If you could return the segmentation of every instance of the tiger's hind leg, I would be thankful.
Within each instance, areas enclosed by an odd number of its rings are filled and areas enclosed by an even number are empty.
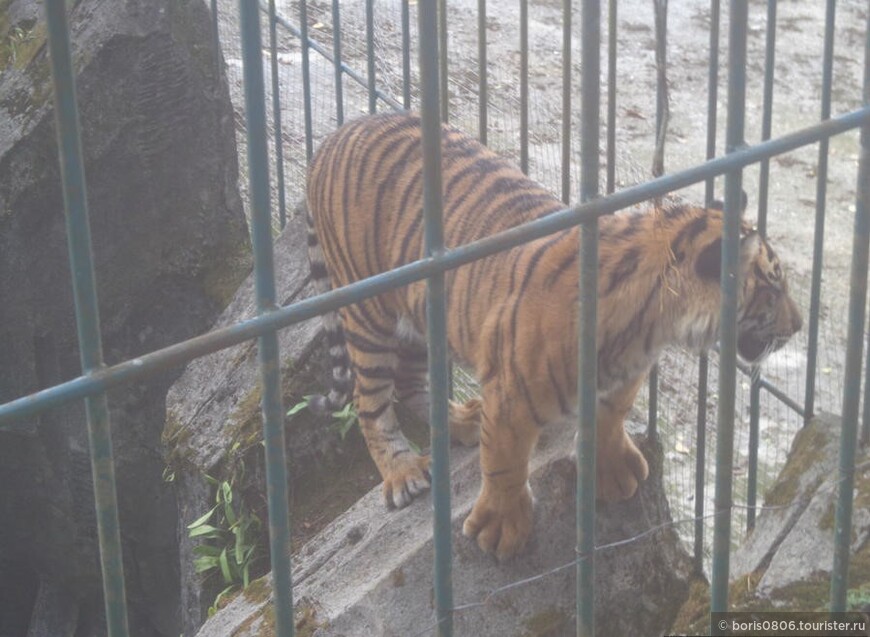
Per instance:
[[[400,342],[398,350],[399,364],[395,382],[397,399],[417,417],[424,422],[428,422],[430,401],[428,379],[428,353],[425,343],[420,339],[405,339]],[[449,401],[448,408],[449,429],[451,440],[465,446],[476,446],[479,442],[482,413],[480,398],[473,398],[463,403]]]
[[[387,329],[375,331],[354,320],[353,311],[343,312],[348,354],[355,373],[354,401],[361,430],[370,453],[383,479],[383,492],[385,504],[391,508],[404,508],[417,496],[429,488],[431,478],[429,472],[430,458],[413,451],[401,430],[393,406],[396,374],[399,359],[397,354],[398,340],[393,336],[387,336]]]

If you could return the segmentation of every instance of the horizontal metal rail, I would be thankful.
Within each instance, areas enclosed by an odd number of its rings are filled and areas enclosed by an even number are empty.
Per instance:
[[[646,182],[580,205],[573,206],[473,243],[447,250],[442,254],[422,259],[338,289],[276,309],[272,312],[188,340],[0,405],[0,427],[5,428],[14,421],[35,414],[41,410],[98,393],[126,382],[138,380],[164,368],[177,365],[260,336],[270,331],[288,326],[401,286],[409,284],[550,234],[575,226],[594,217],[612,213],[739,168],[859,127],[870,121],[870,105],[779,138],[741,149],[682,171]]]

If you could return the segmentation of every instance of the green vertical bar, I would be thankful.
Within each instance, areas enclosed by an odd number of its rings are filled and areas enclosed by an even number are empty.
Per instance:
[[[287,474],[280,369],[277,333],[271,332],[258,338],[266,469],[269,528],[276,634],[280,637],[292,637],[294,632],[290,556],[290,535]],[[261,58],[261,37],[258,0],[240,0],[240,29],[242,48],[247,128],[252,234],[255,262],[255,279],[258,313],[265,314],[276,309],[272,239],[270,223],[270,198],[263,70]]]
[[[528,0],[520,0],[520,166],[522,171],[527,174],[529,170],[529,139],[528,135],[529,115],[528,54]]]
[[[446,124],[449,120],[449,89],[448,66],[448,30],[447,7],[446,0],[437,0],[438,24],[437,30],[438,34],[438,49],[440,93],[440,110],[441,120]]]
[[[598,217],[583,224],[580,230],[580,288],[578,394],[579,432],[577,439],[578,472],[577,477],[577,554],[579,559],[577,567],[577,636],[592,637],[595,633],[594,611],[596,459],[597,348],[596,344],[598,281]],[[581,24],[581,169],[580,192],[582,203],[599,197],[599,183],[600,35],[600,0],[584,0],[582,5]]]
[[[760,422],[760,396],[761,384],[760,369],[753,366],[750,379],[748,462],[747,489],[747,533],[754,529],[756,517],[758,466],[758,453]],[[768,0],[767,9],[765,47],[765,66],[762,111],[762,123],[761,140],[767,140],[771,137],[775,58],[776,28],[776,0]],[[760,162],[757,226],[760,235],[766,239],[769,181],[769,159],[765,159]]]
[[[699,376],[698,409],[696,428],[695,497],[694,564],[697,575],[704,574],[704,524],[706,468],[706,404],[708,389],[708,375],[709,357],[705,351],[699,358]],[[712,159],[716,153],[717,106],[718,94],[719,46],[720,0],[711,0],[710,13],[710,25],[708,82],[707,129],[706,159]],[[708,178],[705,182],[705,205],[709,206],[714,199],[714,178]]]
[[[277,24],[275,10],[275,0],[269,0],[268,7],[271,72],[271,81],[275,154],[280,227],[284,229],[286,222],[285,188],[284,175],[283,147],[280,102],[280,90],[278,70],[277,45]]]
[[[332,0],[333,58],[334,67],[336,110],[336,118],[337,126],[342,126],[344,119],[343,86],[342,54],[341,41],[340,0]],[[403,10],[407,5],[407,0],[403,0]]]
[[[857,425],[860,394],[861,370],[868,270],[868,243],[870,239],[870,123],[865,121],[860,133],[860,152],[856,188],[857,192],[854,228],[846,356],[844,372],[845,384],[843,398],[838,497],[836,510],[834,539],[835,545],[832,575],[830,608],[833,613],[846,611],[846,597],[852,528],[852,515]],[[865,23],[865,51],[863,97],[864,106],[870,105],[870,13]]]
[[[607,97],[607,122],[606,145],[606,192],[609,194],[615,191],[615,167],[616,121],[616,94],[617,72],[617,17],[618,13],[616,0],[608,0],[608,74]]]
[[[720,344],[719,399],[717,437],[715,503],[716,513],[713,546],[713,565],[711,589],[711,612],[723,612],[727,610],[731,526],[733,453],[736,377],[737,309],[739,238],[740,219],[742,207],[742,168],[726,174],[724,223],[722,245]],[[728,103],[728,119],[726,133],[726,153],[734,152],[744,144],[745,89],[747,4],[746,0],[731,0],[729,22]],[[711,635],[720,634],[720,628],[711,621]]]
[[[822,281],[827,175],[827,164],[829,140],[825,138],[819,142],[819,148],[816,193],[816,207],[810,305],[808,327],[808,342],[804,406],[805,424],[813,417],[815,406],[815,386],[818,351],[820,302]],[[827,1],[823,62],[821,120],[830,119],[835,11],[836,4],[835,0]]]
[[[748,448],[747,502],[747,532],[754,528],[756,516],[758,457],[760,414],[760,371],[755,367],[752,373],[750,391],[750,414]]]
[[[572,0],[563,0],[563,28],[562,51],[562,132],[561,159],[561,175],[562,201],[569,204],[571,187],[570,180],[570,167],[571,161],[570,154],[571,142],[570,138],[571,130],[571,84]]]
[[[658,412],[658,364],[654,364],[650,370],[648,380],[648,415],[647,434],[650,439],[655,439],[658,434],[657,430]]]
[[[765,75],[764,79],[762,125],[761,137],[762,141],[770,139],[772,128],[772,112],[774,83],[777,0],[768,0],[767,7],[765,57]],[[763,159],[760,163],[758,215],[758,228],[761,235],[766,238],[769,180],[769,159]]]
[[[302,71],[304,117],[306,160],[310,161],[313,153],[313,138],[310,69],[309,54],[310,44],[308,32],[307,7],[307,0],[299,0],[301,53]]]
[[[401,5],[402,47],[403,90],[402,88],[403,102],[403,107],[406,111],[411,109],[411,89],[410,34],[410,11],[409,4],[410,0],[402,0]],[[338,0],[333,1],[338,3]]]
[[[867,381],[870,377],[870,351],[867,352],[864,375],[865,382],[863,398],[863,408],[862,423],[860,437],[861,446],[867,446],[870,441],[870,385]]]
[[[449,380],[449,368],[447,359],[446,312],[444,273],[438,273],[428,279],[427,313],[430,389],[430,411],[432,460],[431,467],[434,514],[434,553],[435,607],[438,624],[436,634],[442,637],[450,637],[453,633],[453,621],[449,446],[447,399]],[[436,0],[422,0],[418,7],[420,55],[421,107],[424,162],[424,210],[426,254],[431,256],[443,253],[441,154],[441,127],[439,119],[438,38]]]
[[[478,0],[478,50],[479,72],[479,124],[478,128],[480,143],[487,144],[487,131],[488,127],[487,118],[488,87],[487,78],[487,53],[486,0]]]
[[[64,203],[81,364],[84,373],[89,374],[103,367],[97,294],[92,255],[86,185],[82,156],[78,114],[65,2],[61,0],[46,0],[46,12],[60,165],[63,187]],[[109,415],[105,392],[85,399],[102,577],[107,629],[110,637],[126,637],[128,630],[124,577]]]
[[[376,113],[377,107],[376,84],[375,67],[374,42],[374,0],[366,0],[365,6],[366,16],[366,35],[367,67],[368,109],[370,114]]]
[[[667,30],[667,0],[654,0],[656,43],[657,82],[656,87],[656,138],[652,169],[653,177],[658,177],[664,174],[665,122],[668,113],[666,75]],[[657,436],[658,414],[658,385],[659,367],[657,363],[650,369],[648,381],[648,424],[647,429],[648,437],[654,440]],[[661,198],[656,198],[657,203]]]
[[[710,17],[711,24],[709,45],[708,88],[707,127],[706,159],[712,159],[716,154],[716,140],[718,93],[719,49],[720,17],[720,0],[711,0]],[[710,177],[705,182],[705,205],[709,206],[714,199],[714,178]]]
[[[707,406],[708,370],[708,354],[704,352],[699,356],[698,401],[696,436],[695,491],[694,566],[696,575],[702,575],[704,571],[704,525],[705,491],[706,412]]]

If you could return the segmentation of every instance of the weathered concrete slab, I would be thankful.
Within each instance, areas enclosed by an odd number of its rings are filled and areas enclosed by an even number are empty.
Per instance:
[[[475,544],[461,535],[461,526],[479,490],[479,473],[476,450],[452,449],[453,566],[456,635],[492,636],[573,634],[575,530],[575,469],[569,455],[574,441],[571,427],[554,427],[545,431],[533,462],[532,485],[536,495],[535,534],[525,554],[504,565],[481,553]],[[378,487],[313,539],[295,556],[294,577],[297,620],[320,636],[408,636],[431,633],[433,623],[431,498],[427,496],[402,511],[385,512]],[[659,635],[665,632],[687,595],[691,562],[671,527],[666,527],[632,542],[600,550],[596,557],[596,617],[601,635]],[[603,546],[629,539],[669,520],[669,510],[662,491],[660,454],[654,453],[650,478],[630,502],[600,506],[596,545]],[[266,578],[209,620],[198,633],[199,637],[214,637],[268,634],[272,615],[266,609],[270,588]]]

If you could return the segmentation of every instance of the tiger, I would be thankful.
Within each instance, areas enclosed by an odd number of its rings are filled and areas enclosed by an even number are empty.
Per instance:
[[[450,404],[451,437],[480,447],[481,489],[462,530],[485,551],[504,561],[522,550],[532,532],[533,500],[529,482],[529,459],[544,425],[576,416],[578,399],[579,228],[572,227],[446,272],[447,336],[451,359],[473,372],[480,385],[480,399]],[[683,204],[600,217],[598,273],[596,473],[598,497],[609,501],[631,498],[649,472],[646,459],[624,429],[624,420],[646,375],[666,346],[705,350],[718,340],[723,213],[721,206],[701,207]],[[312,277],[319,291],[346,285],[424,257],[422,131],[418,113],[379,113],[352,120],[325,137],[309,165],[306,188],[309,257]],[[310,408],[321,415],[341,408],[352,395],[363,437],[383,480],[385,505],[402,508],[430,487],[430,457],[414,451],[401,430],[393,403],[398,400],[425,421],[429,416],[426,331],[426,284],[421,280],[322,316],[333,372],[330,392],[310,398]],[[563,209],[565,204],[511,163],[453,126],[441,126],[444,241],[447,249],[489,236]],[[801,317],[778,257],[765,239],[742,221],[739,254],[738,351],[742,359],[756,364],[801,329]]]

